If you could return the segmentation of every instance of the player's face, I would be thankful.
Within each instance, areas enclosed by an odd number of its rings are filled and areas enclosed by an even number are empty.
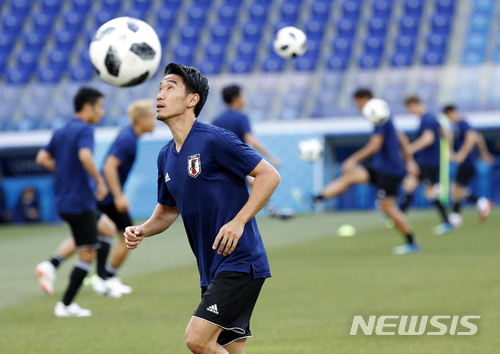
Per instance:
[[[156,126],[155,113],[152,107],[145,116],[141,118],[141,122],[142,128],[144,132],[152,132]]]
[[[182,115],[188,108],[190,96],[185,94],[185,86],[181,77],[174,74],[169,74],[161,81],[157,97],[156,116],[157,120],[164,121],[170,118]]]
[[[446,113],[445,113],[448,118],[453,122],[458,122],[460,118],[458,112],[454,110],[451,110]]]
[[[360,111],[362,110],[365,105],[371,98],[366,97],[360,98],[359,97],[355,97],[354,100],[356,105]]]
[[[421,111],[421,108],[419,104],[412,103],[407,106],[408,111],[412,114],[419,115]]]
[[[103,107],[103,98],[101,97],[99,98],[98,98],[95,104],[91,106],[91,122],[94,124],[99,124],[100,120],[101,120],[105,113],[105,111]]]

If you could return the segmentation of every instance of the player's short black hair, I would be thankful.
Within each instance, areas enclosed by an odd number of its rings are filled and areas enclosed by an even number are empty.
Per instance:
[[[455,111],[457,110],[455,106],[453,105],[448,105],[444,107],[443,110],[443,111],[445,114],[451,111]]]
[[[195,116],[198,117],[205,103],[208,96],[209,91],[209,87],[207,78],[202,75],[198,69],[180,64],[176,63],[169,63],[165,69],[164,76],[171,74],[179,75],[183,80],[185,87],[185,94],[187,95],[191,93],[197,93],[200,98],[197,104],[194,109]]]
[[[415,95],[414,95],[407,97],[405,100],[405,105],[408,106],[412,104],[420,104],[421,102],[419,97]]]
[[[373,95],[371,91],[367,89],[359,89],[354,93],[353,97],[356,98],[373,98]]]
[[[231,85],[226,87],[225,87],[222,92],[223,99],[226,104],[231,104],[236,97],[240,96],[242,90],[240,86],[236,85]]]
[[[89,104],[94,105],[99,98],[103,97],[102,93],[92,88],[84,87],[82,87],[77,93],[74,98],[74,102],[75,112],[80,112],[83,108],[86,103],[91,103]]]

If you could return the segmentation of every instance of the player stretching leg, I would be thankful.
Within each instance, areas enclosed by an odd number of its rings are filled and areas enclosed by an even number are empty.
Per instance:
[[[191,247],[196,257],[200,274],[202,299],[185,332],[187,346],[194,353],[245,353],[246,339],[251,336],[249,328],[250,317],[265,279],[271,276],[266,253],[254,216],[264,207],[280,181],[280,176],[274,168],[232,133],[218,127],[196,121],[209,93],[208,82],[198,70],[171,62],[166,68],[157,98],[157,119],[164,122],[172,132],[173,138],[160,152],[158,158],[158,204],[149,220],[139,226],[128,227],[125,232],[127,247],[135,249],[144,238],[163,232],[181,215]],[[249,196],[245,180],[247,174],[256,178]]]
[[[394,248],[392,253],[397,254],[417,253],[421,251],[418,240],[414,237],[412,229],[406,216],[399,208],[397,202],[398,187],[406,173],[405,164],[406,159],[406,167],[410,173],[416,174],[418,167],[413,159],[412,155],[408,153],[406,146],[395,129],[391,117],[385,123],[376,127],[367,144],[343,162],[341,176],[329,183],[323,190],[321,194],[313,197],[313,202],[336,197],[344,192],[351,186],[364,183],[374,184],[378,190],[378,197],[382,211],[395,222],[395,225],[405,238],[405,244]],[[354,95],[355,103],[361,111],[366,103],[374,97],[369,90],[358,90]],[[359,163],[373,156],[370,168]],[[401,155],[401,150],[403,150],[405,161]]]
[[[81,308],[73,301],[87,274],[95,257],[95,249],[99,247],[95,215],[96,199],[102,199],[108,192],[105,182],[93,162],[93,148],[94,142],[93,129],[89,124],[98,124],[104,113],[102,106],[103,102],[103,95],[98,91],[87,88],[81,88],[77,94],[74,101],[76,114],[74,119],[55,132],[49,144],[39,151],[36,160],[38,164],[47,169],[55,172],[54,190],[56,207],[61,217],[70,225],[78,252],[79,256],[71,275],[69,284],[61,302],[57,302],[54,312],[57,317],[85,317],[91,315],[91,311]],[[89,176],[96,184],[95,195],[89,184]]]
[[[470,127],[468,123],[462,119],[455,106],[448,106],[443,109],[445,114],[453,124],[454,136],[454,152],[451,153],[450,160],[458,165],[457,175],[451,189],[453,202],[453,212],[450,216],[450,220],[455,227],[459,227],[462,225],[461,208],[461,204],[466,198],[470,201],[475,202],[478,210],[480,219],[484,221],[488,218],[493,206],[493,202],[484,197],[478,198],[473,194],[467,196],[466,192],[468,183],[474,176],[476,172],[475,165],[478,158],[477,146],[479,141],[478,133]]]
[[[440,157],[440,138],[442,134],[441,128],[435,116],[427,111],[427,109],[417,96],[411,96],[406,99],[405,103],[409,112],[419,116],[421,120],[418,132],[418,138],[408,146],[410,153],[414,155],[420,170],[420,176],[415,176],[410,174],[406,176],[403,182],[402,202],[400,208],[405,214],[414,196],[415,190],[421,182],[424,188],[424,194],[427,200],[433,203],[442,218],[442,223],[435,228],[435,234],[442,234],[453,231],[454,229],[449,222],[446,210],[439,199],[439,179]]]

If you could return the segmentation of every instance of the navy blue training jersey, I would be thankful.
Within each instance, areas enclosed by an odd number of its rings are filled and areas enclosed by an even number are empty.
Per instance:
[[[93,150],[94,141],[93,134],[93,127],[86,124],[82,121],[78,119],[73,119],[64,126],[55,132],[50,142],[44,149],[50,153],[55,159],[56,164],[54,190],[56,207],[59,213],[76,214],[80,214],[86,211],[94,210],[96,207],[96,202],[93,190],[91,186],[91,177],[88,175],[80,161],[78,153],[81,148],[88,148]]]
[[[383,145],[380,151],[375,154],[372,159],[372,166],[374,170],[380,173],[392,176],[399,177],[404,176],[406,173],[405,163],[401,154],[401,148],[394,125],[390,117],[387,122],[382,125],[375,126],[374,132],[382,135],[384,139]]]
[[[462,119],[458,124],[454,124],[453,126],[455,139],[454,144],[454,149],[457,153],[462,146],[464,142],[466,133],[471,130],[473,130],[467,122]],[[477,160],[478,156],[477,148],[475,147],[460,166],[467,168],[474,168],[476,160]]]
[[[232,132],[242,141],[244,141],[244,135],[251,131],[249,120],[247,116],[243,114],[236,111],[231,110],[227,110],[213,121],[212,124],[219,127],[226,129]]]
[[[217,250],[212,249],[213,243],[221,227],[231,221],[246,203],[249,196],[245,178],[262,159],[255,151],[242,142],[232,132],[196,121],[178,153],[173,139],[160,151],[158,158],[158,204],[170,206],[177,206],[182,217],[191,248],[196,257],[200,275],[200,287],[207,286],[220,271],[235,271],[249,273],[253,270],[253,278],[266,278],[271,276],[267,255],[254,217],[246,224],[242,235],[234,252],[226,256],[217,254]]]
[[[418,136],[421,136],[424,131],[429,130],[433,132],[435,138],[433,144],[426,148],[420,151],[415,154],[415,160],[420,167],[429,168],[439,168],[440,162],[440,125],[435,116],[431,114],[427,113],[421,117],[421,123],[418,132]]]
[[[118,136],[112,145],[107,155],[107,156],[112,155],[116,157],[121,163],[118,169],[119,180],[122,187],[123,187],[135,160],[137,148],[137,137],[132,126],[128,126],[123,129]],[[114,203],[114,199],[112,194],[110,191],[107,196],[97,204],[104,205],[109,205]]]

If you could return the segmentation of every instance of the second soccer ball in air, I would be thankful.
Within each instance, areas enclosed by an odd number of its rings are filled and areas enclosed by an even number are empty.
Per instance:
[[[365,118],[370,121],[376,125],[383,125],[389,118],[391,114],[390,107],[385,101],[380,99],[373,98],[367,102],[362,109],[362,113]]]
[[[314,161],[318,160],[321,156],[323,152],[323,146],[319,140],[313,138],[313,139],[304,140],[300,141],[299,145],[298,145],[301,156],[303,160],[308,161]]]
[[[297,28],[290,26],[282,28],[278,31],[274,39],[273,43],[275,51],[278,55],[286,59],[291,59],[303,55],[307,49],[307,38],[304,32]]]

